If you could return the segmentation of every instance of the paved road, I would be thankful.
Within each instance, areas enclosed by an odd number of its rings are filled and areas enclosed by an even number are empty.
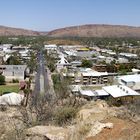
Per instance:
[[[40,96],[45,96],[43,97],[47,96],[48,92],[48,86],[49,88],[48,82],[49,84],[48,77],[45,64],[46,62],[43,56],[42,52],[39,52],[37,55],[38,64],[37,69],[36,77],[35,82],[35,88],[33,93],[34,103],[35,103]]]

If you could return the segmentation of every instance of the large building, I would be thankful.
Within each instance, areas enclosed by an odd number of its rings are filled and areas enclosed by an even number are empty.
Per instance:
[[[57,49],[58,49],[57,45],[53,44],[49,44],[51,45],[44,45],[44,49],[47,50],[48,53],[57,53]]]
[[[118,78],[118,82],[119,84],[127,86],[133,89],[133,90],[140,91],[140,74],[136,74],[134,75],[129,75],[121,76]]]
[[[108,83],[108,73],[106,72],[98,72],[91,69],[85,69],[85,70],[81,72],[81,83],[84,85],[93,85],[100,84],[104,84]]]
[[[1,74],[5,76],[6,77],[6,81],[12,81],[13,79],[24,80],[25,76],[25,72],[27,67],[26,65],[0,65],[0,70]]]

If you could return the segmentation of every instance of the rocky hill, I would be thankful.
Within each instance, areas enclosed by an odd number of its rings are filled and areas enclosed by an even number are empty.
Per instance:
[[[0,36],[17,36],[21,35],[26,36],[33,36],[42,35],[42,33],[30,30],[22,29],[18,28],[14,28],[2,26],[0,26]]]
[[[55,37],[78,37],[76,36],[81,37],[140,37],[140,27],[125,26],[119,25],[100,25],[94,24],[92,25],[85,25],[69,27],[59,29],[55,30],[52,31],[48,33],[48,36]]]

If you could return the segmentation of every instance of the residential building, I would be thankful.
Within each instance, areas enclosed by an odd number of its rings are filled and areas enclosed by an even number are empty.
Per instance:
[[[102,72],[106,72],[107,70],[107,65],[99,64],[95,65],[94,64],[93,68],[95,71]]]
[[[93,85],[100,84],[104,84],[108,83],[108,73],[106,72],[98,72],[91,69],[86,69],[85,71],[81,72],[81,83],[84,85]]]

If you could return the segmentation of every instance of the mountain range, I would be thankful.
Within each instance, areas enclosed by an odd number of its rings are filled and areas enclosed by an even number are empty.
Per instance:
[[[21,35],[26,36],[33,36],[46,35],[50,37],[98,37],[102,38],[103,37],[110,37],[108,38],[114,37],[118,37],[116,38],[123,37],[136,37],[140,38],[140,27],[127,26],[121,25],[113,25],[95,24],[89,24],[91,25],[87,25],[75,26],[58,29],[48,32],[42,32],[29,30],[17,28],[6,27],[4,26],[0,26],[0,36],[17,36]]]

